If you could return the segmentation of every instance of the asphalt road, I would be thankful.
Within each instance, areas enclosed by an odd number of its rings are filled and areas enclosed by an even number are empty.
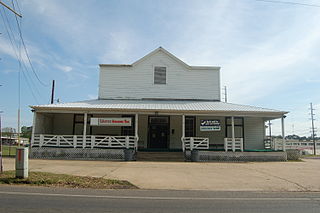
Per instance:
[[[87,212],[129,212],[133,213],[156,212],[222,212],[227,213],[231,212],[248,213],[254,212],[291,213],[316,213],[320,212],[320,192],[311,192],[307,193],[303,192],[278,193],[246,192],[221,192],[199,191],[148,190],[99,190],[77,189],[50,188],[34,187],[7,186],[0,186],[0,213],[23,212]]]

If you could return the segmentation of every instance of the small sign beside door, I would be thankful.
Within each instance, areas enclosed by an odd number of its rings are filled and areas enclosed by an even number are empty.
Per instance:
[[[132,120],[131,122],[131,118],[91,118],[90,123],[91,126],[131,126]]]
[[[205,120],[200,120],[200,131],[221,131],[221,129],[220,120],[217,120],[207,119]]]

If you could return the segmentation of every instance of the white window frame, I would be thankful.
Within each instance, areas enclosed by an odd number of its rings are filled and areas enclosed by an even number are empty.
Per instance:
[[[153,65],[153,71],[152,69],[153,74],[152,76],[153,80],[152,78],[153,85],[162,86],[167,85],[168,83],[168,73],[167,75],[168,71],[168,66],[164,65]],[[158,67],[165,67],[166,71],[166,80],[165,84],[155,84],[155,68]]]

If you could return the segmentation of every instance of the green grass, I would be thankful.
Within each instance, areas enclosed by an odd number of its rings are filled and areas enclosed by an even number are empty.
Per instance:
[[[16,154],[16,146],[11,146],[3,145],[2,148],[2,155],[5,156],[15,156]]]
[[[25,185],[43,186],[50,187],[57,187],[78,188],[82,188],[105,189],[137,189],[137,187],[127,181],[120,180],[116,180],[100,178],[81,176],[77,176],[61,174],[57,174],[42,172],[29,172],[29,178],[25,179],[21,179],[15,178],[15,171],[6,171],[0,175],[0,184]]]

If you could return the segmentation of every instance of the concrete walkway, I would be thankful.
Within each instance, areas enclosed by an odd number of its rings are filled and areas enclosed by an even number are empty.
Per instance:
[[[320,159],[306,159],[302,162],[286,162],[240,163],[199,163],[177,162],[121,162],[99,161],[36,160],[30,160],[30,171],[38,171],[85,176],[103,177],[106,178],[127,180],[139,187],[143,189],[165,189],[188,190],[204,190],[227,191],[320,191]],[[14,170],[14,158],[4,158],[4,170]]]

